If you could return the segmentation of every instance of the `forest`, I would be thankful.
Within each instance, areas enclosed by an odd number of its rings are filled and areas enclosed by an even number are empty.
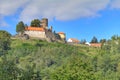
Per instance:
[[[82,44],[76,45],[72,45],[55,42],[51,43],[49,43],[46,41],[39,40],[35,39],[24,40],[20,39],[11,39],[11,34],[5,31],[0,30],[0,80],[120,80],[120,36],[115,35],[105,42],[103,42],[101,47],[92,47]]]

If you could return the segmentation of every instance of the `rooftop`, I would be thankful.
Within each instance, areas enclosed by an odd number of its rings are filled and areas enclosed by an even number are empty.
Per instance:
[[[95,47],[101,47],[101,43],[90,43],[90,46]]]
[[[42,27],[43,28],[39,27],[26,27],[25,30],[30,31],[44,31],[46,30]]]
[[[58,34],[66,34],[63,32],[58,32]]]
[[[74,38],[71,38],[67,41],[69,42],[69,40],[70,40],[75,43],[79,43],[80,41],[79,40]]]

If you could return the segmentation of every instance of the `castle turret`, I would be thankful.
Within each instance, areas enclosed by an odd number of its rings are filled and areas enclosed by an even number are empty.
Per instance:
[[[41,22],[41,26],[44,28],[48,29],[48,19],[46,18],[42,18]]]
[[[52,32],[53,27],[51,25],[50,30]]]

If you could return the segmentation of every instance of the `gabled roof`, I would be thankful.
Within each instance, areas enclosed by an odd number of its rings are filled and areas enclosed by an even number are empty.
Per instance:
[[[70,40],[74,43],[78,43],[81,42],[77,39],[73,38],[69,38],[69,40]]]
[[[26,27],[25,30],[28,31],[45,31],[45,29],[40,27]]]

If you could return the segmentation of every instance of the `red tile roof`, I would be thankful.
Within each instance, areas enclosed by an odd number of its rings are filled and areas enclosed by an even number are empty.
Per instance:
[[[74,38],[69,38],[73,41],[72,42],[77,43],[81,42],[79,40]]]
[[[45,31],[45,29],[40,27],[26,27],[25,30],[30,31]]]
[[[66,34],[63,32],[58,32],[58,34]]]
[[[90,46],[95,47],[101,47],[101,43],[90,43]]]

